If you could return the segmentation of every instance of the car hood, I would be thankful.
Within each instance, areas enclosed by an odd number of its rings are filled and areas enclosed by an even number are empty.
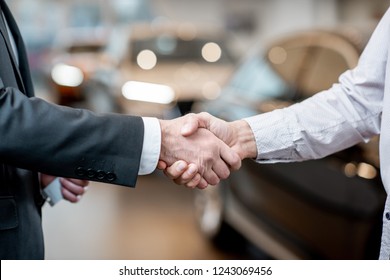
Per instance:
[[[177,100],[201,100],[206,98],[213,99],[220,93],[222,85],[226,83],[233,70],[233,65],[208,65],[206,66],[189,62],[191,63],[177,64],[169,64],[157,65],[153,70],[144,70],[133,65],[122,68],[122,85],[128,81],[139,81],[151,83],[167,85],[174,89]]]

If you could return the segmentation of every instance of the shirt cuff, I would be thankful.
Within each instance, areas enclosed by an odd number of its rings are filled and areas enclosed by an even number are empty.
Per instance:
[[[156,169],[160,154],[161,142],[161,130],[160,125],[158,119],[154,118],[143,117],[144,127],[144,133],[143,146],[141,155],[140,166],[139,170],[138,175],[146,175],[152,173]]]
[[[258,154],[256,161],[262,163],[290,162],[294,159],[298,160],[296,156],[294,158],[294,144],[292,135],[290,134],[286,119],[283,113],[286,110],[275,110],[272,112],[265,113],[244,119],[248,123],[252,130],[255,137]],[[294,117],[291,115],[290,119]]]

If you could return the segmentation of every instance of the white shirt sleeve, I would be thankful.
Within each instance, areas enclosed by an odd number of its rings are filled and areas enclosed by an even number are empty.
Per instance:
[[[371,137],[380,133],[385,75],[385,63],[376,61],[378,57],[385,59],[381,52],[369,48],[362,57],[359,64],[355,69],[347,71],[341,76],[339,82],[328,90],[321,92],[306,100],[284,109],[277,110],[245,119],[249,124],[255,136],[258,152],[257,161],[265,163],[299,161],[320,158],[341,150],[363,141],[368,141]]]
[[[152,173],[156,168],[159,158],[160,154],[161,142],[161,130],[159,122],[157,118],[151,118],[143,117],[144,127],[144,133],[143,146],[141,155],[140,166],[139,170],[138,175],[146,175]]]
[[[342,74],[339,78],[339,82],[326,91],[321,92],[302,102],[283,109],[259,115],[245,119],[249,124],[255,136],[258,152],[257,161],[265,163],[270,162],[289,162],[320,158],[349,147],[359,142],[366,141],[381,132],[382,113],[383,109],[385,88],[388,72],[389,43],[390,31],[390,8],[383,19],[378,25],[361,56],[357,67]]]

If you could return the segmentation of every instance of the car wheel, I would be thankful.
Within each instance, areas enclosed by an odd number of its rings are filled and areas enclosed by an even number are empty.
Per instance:
[[[224,211],[226,201],[224,200],[225,194],[223,189],[227,186],[217,185],[219,186],[210,186],[206,189],[195,192],[195,215],[196,221],[202,234],[216,246],[221,249],[229,251],[240,251],[244,249],[244,238],[225,221]]]

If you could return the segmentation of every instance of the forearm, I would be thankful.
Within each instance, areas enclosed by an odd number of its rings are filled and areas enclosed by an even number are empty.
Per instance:
[[[134,186],[139,168],[139,161],[142,148],[143,134],[142,118],[116,115],[97,115],[89,111],[73,109],[52,104],[36,98],[28,98],[16,90],[8,87],[5,92],[0,95],[0,135],[2,135],[0,143],[0,157],[2,162],[22,168],[59,176],[107,182],[122,185]]]
[[[246,119],[254,132],[258,153],[257,161],[264,163],[298,161],[321,158],[354,145],[360,142],[367,141],[373,136],[380,132],[381,112],[381,106],[380,95],[375,98],[363,100],[356,95],[352,96],[344,92],[341,85],[337,85],[331,89],[321,93],[301,103],[279,110]]]
[[[380,133],[385,85],[387,73],[388,55],[390,40],[390,9],[376,29],[362,55],[357,66],[341,75],[338,83],[328,90],[315,95],[301,103],[284,109],[264,114],[247,119],[255,135],[258,152],[257,160],[262,162],[291,161],[319,158],[346,148],[362,141],[368,141],[372,136]]]

